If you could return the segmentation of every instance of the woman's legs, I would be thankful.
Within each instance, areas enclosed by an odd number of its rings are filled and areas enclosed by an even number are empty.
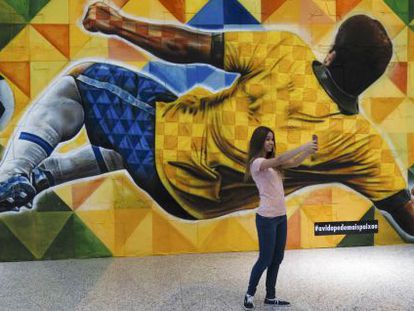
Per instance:
[[[273,259],[270,265],[267,270],[266,285],[266,298],[271,299],[275,298],[275,290],[277,277],[280,264],[283,259],[287,236],[287,216],[280,216],[282,217],[277,217],[275,235],[275,240],[276,240],[274,249],[273,254]]]
[[[259,246],[259,257],[252,269],[250,278],[249,283],[247,294],[254,296],[257,286],[262,275],[264,271],[267,267],[271,265],[274,255],[274,251],[276,244],[276,231],[275,218],[269,218],[261,216],[257,214],[256,217],[256,225],[258,234]]]

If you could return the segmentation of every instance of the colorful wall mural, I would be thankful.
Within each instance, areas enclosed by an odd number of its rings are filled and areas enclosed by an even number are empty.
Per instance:
[[[396,244],[414,241],[414,210],[410,195],[414,175],[414,5],[411,1],[383,0],[196,0],[118,0],[101,2],[66,0],[0,0],[0,76],[1,125],[0,143],[2,158],[0,169],[0,261],[28,260],[256,250],[257,240],[254,219],[258,199],[255,184],[242,182],[248,139],[258,125],[274,128],[278,152],[286,151],[310,140],[313,134],[318,135],[320,150],[301,166],[284,171],[288,219],[288,248],[306,248]],[[373,49],[366,61],[354,63],[343,55],[361,55],[340,45],[343,39],[335,41],[336,53],[330,72],[323,62],[332,50],[335,37],[344,21],[358,14],[378,20],[376,33],[382,43]],[[340,223],[357,222],[371,225],[376,221],[378,232],[350,232],[318,235],[315,222],[329,230]],[[392,45],[389,61],[381,48]],[[330,76],[341,76],[340,83]]]

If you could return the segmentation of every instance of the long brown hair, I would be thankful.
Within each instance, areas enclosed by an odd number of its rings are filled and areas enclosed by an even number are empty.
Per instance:
[[[258,157],[263,154],[265,141],[268,134],[270,131],[273,135],[274,140],[275,138],[274,132],[270,128],[263,126],[258,126],[254,131],[250,140],[249,144],[248,155],[247,160],[245,166],[245,170],[244,181],[246,182],[251,178],[250,166],[251,162]],[[275,145],[272,151],[265,154],[265,158],[271,158],[275,157],[275,150],[276,146]]]

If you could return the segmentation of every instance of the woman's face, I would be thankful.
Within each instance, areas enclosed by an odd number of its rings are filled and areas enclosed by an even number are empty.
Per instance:
[[[268,134],[266,136],[264,144],[264,149],[265,153],[269,153],[273,151],[274,149],[275,142],[274,141],[274,137],[272,132],[268,132]]]

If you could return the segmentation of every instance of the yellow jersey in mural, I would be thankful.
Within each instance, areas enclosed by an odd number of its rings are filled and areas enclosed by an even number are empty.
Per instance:
[[[276,132],[276,153],[285,151],[311,140],[312,134],[318,134],[320,149],[314,159],[308,159],[300,167],[285,171],[285,185],[287,193],[308,185],[332,182],[341,182],[353,188],[373,201],[381,200],[405,188],[405,183],[388,147],[369,122],[359,115],[345,115],[320,84],[312,67],[315,57],[308,45],[293,33],[270,31],[240,32],[228,32],[224,34],[224,70],[241,74],[231,87],[215,93],[200,87],[195,88],[172,103],[158,103],[156,114],[156,165],[158,174],[169,192],[187,212],[198,219],[215,217],[233,211],[256,207],[259,202],[254,184],[245,184],[242,180],[249,139],[254,129],[259,125],[268,126]]]

